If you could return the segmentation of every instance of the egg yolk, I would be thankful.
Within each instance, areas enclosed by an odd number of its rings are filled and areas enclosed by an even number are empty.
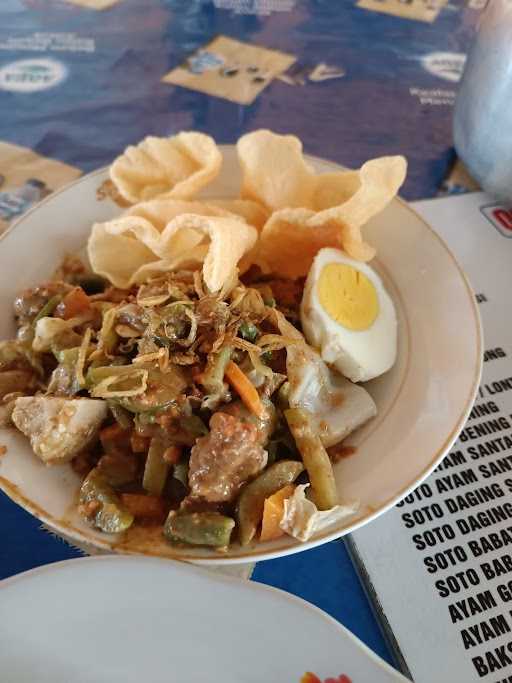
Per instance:
[[[373,324],[379,312],[379,305],[377,293],[373,284],[363,273],[351,266],[339,263],[330,263],[323,267],[318,281],[317,288],[320,303],[329,316],[341,325],[351,330],[358,331],[366,330]]]

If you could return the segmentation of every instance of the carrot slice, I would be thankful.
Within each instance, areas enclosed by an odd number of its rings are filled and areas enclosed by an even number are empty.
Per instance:
[[[241,369],[233,361],[229,361],[226,368],[225,375],[227,380],[232,387],[236,390],[245,406],[253,413],[260,418],[264,416],[264,408],[259,395],[255,387]]]
[[[58,308],[61,316],[65,320],[73,318],[90,309],[90,299],[81,287],[76,287],[66,294]]]
[[[273,540],[281,536],[285,533],[280,527],[280,522],[283,516],[284,510],[284,501],[292,496],[295,489],[295,485],[286,485],[275,493],[268,497],[264,502],[262,525],[260,540],[263,541]]]

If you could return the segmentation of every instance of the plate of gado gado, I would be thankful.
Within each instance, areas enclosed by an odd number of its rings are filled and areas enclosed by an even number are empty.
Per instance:
[[[149,137],[126,150],[109,168],[87,175],[43,202],[13,225],[0,241],[1,293],[0,395],[2,412],[0,488],[59,534],[84,547],[213,563],[263,559],[291,553],[334,539],[374,519],[410,492],[440,462],[461,429],[474,399],[481,371],[481,332],[474,296],[460,268],[442,240],[396,195],[406,176],[406,160],[398,155],[370,160],[354,171],[305,155],[298,138],[260,130],[243,135],[234,146],[219,146],[207,135],[187,131],[168,138]]]

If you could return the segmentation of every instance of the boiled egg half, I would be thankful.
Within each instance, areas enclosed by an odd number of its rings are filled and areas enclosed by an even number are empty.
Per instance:
[[[301,320],[304,333],[308,342],[319,351],[323,360],[337,368],[340,372],[354,382],[366,381],[376,377],[390,369],[395,361],[397,353],[397,318],[394,305],[380,278],[372,268],[366,264],[349,258],[344,252],[331,248],[323,248],[317,254],[308,274],[301,305]]]

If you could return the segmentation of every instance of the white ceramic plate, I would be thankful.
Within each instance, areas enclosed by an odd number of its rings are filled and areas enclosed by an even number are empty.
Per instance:
[[[9,448],[0,461],[0,487],[13,499],[57,531],[82,546],[127,553],[135,552],[213,563],[253,561],[293,553],[339,537],[376,518],[415,488],[435,467],[454,442],[467,417],[477,389],[481,371],[482,345],[479,315],[470,286],[450,251],[429,226],[402,201],[396,200],[365,228],[365,238],[377,248],[378,257],[372,263],[381,275],[397,307],[399,319],[399,355],[393,370],[366,385],[378,405],[378,416],[349,440],[357,452],[336,465],[335,474],[342,498],[361,501],[358,515],[322,532],[303,545],[289,537],[247,548],[233,546],[225,555],[206,549],[177,549],[166,544],[159,533],[150,534],[144,529],[131,529],[123,539],[93,531],[76,513],[76,492],[80,482],[69,466],[46,468],[33,454],[25,438],[9,429],[0,434],[0,442]],[[51,196],[15,223],[0,242],[0,338],[10,338],[15,331],[11,313],[13,300],[18,290],[44,281],[66,253],[80,250],[84,245],[93,222],[110,219],[120,213],[120,208],[109,199],[99,199],[96,193],[107,177],[107,170],[100,170],[79,180]],[[233,146],[225,147],[222,173],[204,196],[237,196],[239,188],[240,174]],[[331,171],[340,167],[326,161],[308,158],[318,171]]]
[[[39,568],[0,583],[1,618],[0,623],[0,667],[2,681],[13,683],[125,683],[185,681],[189,683],[299,683],[305,671],[312,671],[321,677],[347,674],[353,683],[397,683],[406,681],[343,627],[320,610],[281,591],[254,583],[214,575],[205,570],[151,558],[121,558],[112,556],[68,561]]]

